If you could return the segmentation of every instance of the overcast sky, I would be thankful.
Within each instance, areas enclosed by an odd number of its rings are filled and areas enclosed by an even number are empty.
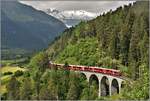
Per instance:
[[[85,10],[90,12],[99,13],[105,12],[110,10],[111,9],[113,10],[120,6],[124,5],[125,4],[133,3],[135,1],[91,1],[93,0],[89,1],[39,1],[33,0],[35,1],[20,1],[20,2],[25,4],[30,5],[39,10],[41,10],[49,8],[55,8],[59,10]]]

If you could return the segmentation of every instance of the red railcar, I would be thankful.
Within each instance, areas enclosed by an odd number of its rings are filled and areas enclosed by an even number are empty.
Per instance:
[[[96,67],[83,66],[75,65],[69,65],[68,68],[68,70],[79,71],[83,71],[92,72],[105,74],[115,76],[121,76],[121,74],[120,70],[111,69]],[[59,64],[51,63],[51,65],[53,65],[62,67],[65,65],[63,64]]]

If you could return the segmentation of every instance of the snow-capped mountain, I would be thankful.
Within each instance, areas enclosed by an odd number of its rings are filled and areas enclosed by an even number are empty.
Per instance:
[[[89,12],[82,10],[74,10],[76,11],[72,10],[62,11],[54,9],[55,8],[52,8],[44,10],[46,13],[57,18],[58,19],[62,21],[66,24],[67,27],[69,27],[73,26],[77,24],[82,20],[89,20],[94,18],[98,15],[95,13]]]

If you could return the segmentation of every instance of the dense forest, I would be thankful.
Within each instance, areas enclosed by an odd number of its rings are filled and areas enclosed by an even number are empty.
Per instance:
[[[50,57],[50,59],[57,63],[64,63],[85,65],[98,66],[102,66],[108,68],[118,69],[122,71],[123,75],[134,80],[137,86],[127,87],[126,92],[129,93],[124,95],[133,99],[137,97],[147,97],[143,94],[148,94],[148,88],[145,89],[144,87],[148,87],[148,83],[149,55],[149,28],[149,2],[145,1],[134,2],[136,3],[126,6],[117,8],[114,12],[111,10],[107,13],[97,17],[97,18],[90,21],[85,22],[81,22],[80,24],[73,28],[67,30],[51,45],[47,51]],[[138,82],[142,80],[143,82]],[[144,86],[143,83],[144,82]]]
[[[105,14],[105,13],[92,20],[88,21],[83,21],[79,24],[71,28],[66,30],[58,37],[53,42],[49,44],[49,48],[35,55],[31,60],[28,66],[28,70],[22,74],[21,78],[18,79],[17,75],[13,75],[10,81],[7,85],[7,93],[3,93],[2,99],[23,99],[29,100],[33,99],[42,100],[91,100],[105,99],[103,100],[113,99],[117,100],[122,99],[132,99],[130,100],[139,99],[149,99],[149,35],[149,1],[137,1],[135,3],[118,8],[114,11],[111,10]],[[129,78],[132,83],[126,82],[125,85],[120,94],[109,97],[98,97],[97,86],[95,82],[89,85],[89,84],[82,75],[69,71],[65,70],[68,64],[74,64],[92,66],[101,66],[106,68],[110,68],[117,69],[121,70],[123,74],[126,78]],[[48,60],[58,63],[65,63],[64,68],[58,70],[52,69],[48,69]]]
[[[148,60],[149,38],[149,7],[148,2],[144,1],[144,2],[139,1],[141,2],[136,2],[132,5],[117,8],[115,11],[111,11],[111,10],[107,13],[97,17],[96,19],[86,22],[81,22],[80,24],[73,28],[71,28],[65,31],[62,35],[62,36],[57,38],[47,51],[50,57],[50,60],[52,60],[59,63],[63,63],[67,62],[70,64],[93,65],[100,66],[105,66],[106,68],[110,68],[119,69],[125,72],[128,72],[128,76],[134,79],[135,79],[139,78],[142,67],[140,67],[144,65],[145,69],[148,69],[149,59]]]

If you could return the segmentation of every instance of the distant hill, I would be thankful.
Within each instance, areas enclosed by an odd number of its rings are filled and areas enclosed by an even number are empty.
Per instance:
[[[33,51],[31,50],[38,50],[47,47],[50,42],[54,40],[54,38],[58,36],[62,32],[66,29],[66,27],[64,23],[57,19],[41,11],[39,11],[35,9],[34,8],[20,3],[16,1],[1,1],[1,33],[2,45],[2,49],[21,49]]]

